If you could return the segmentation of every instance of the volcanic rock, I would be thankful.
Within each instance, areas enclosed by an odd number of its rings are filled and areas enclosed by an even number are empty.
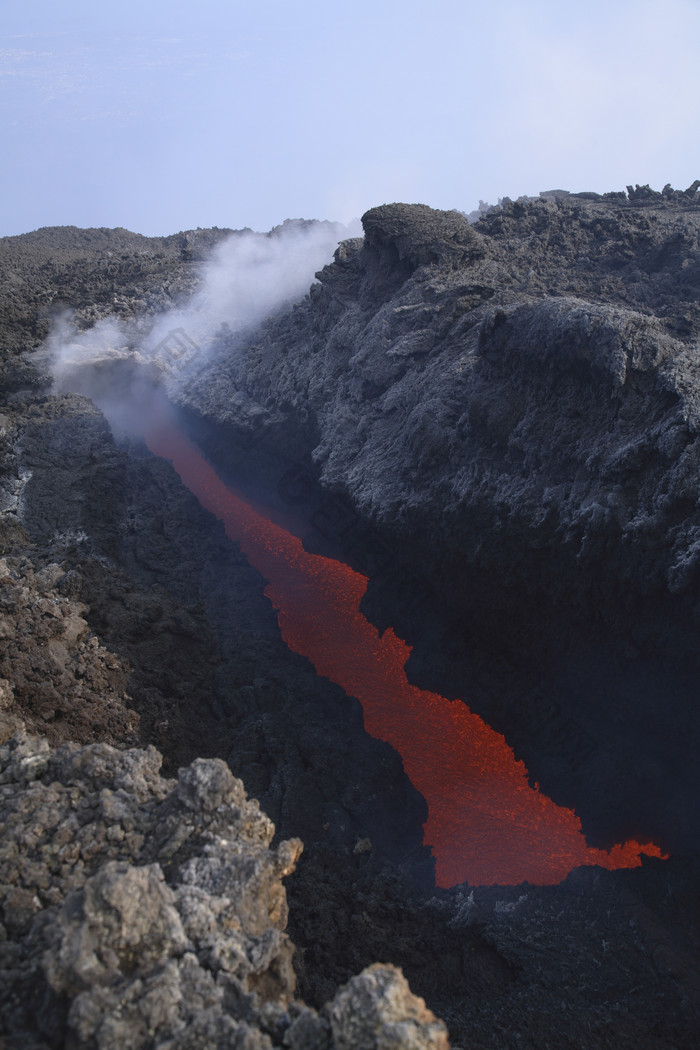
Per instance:
[[[159,776],[161,757],[155,750],[119,752],[105,744],[65,745],[53,752],[44,739],[17,735],[0,749],[3,837],[0,847],[0,894],[5,924],[0,949],[0,1030],[12,1046],[110,1048],[118,1044],[139,1048],[250,1047],[398,1047],[442,1050],[448,1046],[445,1029],[411,992],[398,969],[374,967],[351,982],[320,1016],[294,1000],[292,946],[284,932],[288,911],[281,879],[292,871],[302,849],[297,839],[269,848],[275,828],[221,760],[198,760],[180,771],[176,782]],[[359,1007],[363,1008],[361,1039],[356,1040]]]
[[[391,625],[415,647],[408,668],[416,683],[466,701],[509,740],[547,793],[578,811],[592,840],[603,845],[641,832],[684,854],[696,850],[700,805],[693,759],[700,742],[696,697],[699,667],[695,634],[700,547],[697,345],[700,325],[696,288],[700,269],[700,210],[697,192],[550,197],[506,203],[470,225],[462,214],[396,204],[373,209],[364,216],[365,239],[344,243],[305,301],[219,353],[177,394],[211,453],[240,479],[265,476],[268,490],[308,516],[307,547],[339,553],[372,578],[364,607],[380,627]],[[235,446],[247,448],[245,467]]]
[[[307,521],[306,547],[342,556],[372,577],[364,609],[379,627],[392,626],[415,647],[407,669],[415,682],[468,702],[506,736],[546,791],[581,814],[589,841],[602,846],[625,837],[655,837],[673,856],[630,872],[575,871],[561,886],[427,888],[432,865],[420,838],[425,809],[390,747],[365,736],[359,706],[284,648],[260,578],[164,463],[123,434],[116,439],[88,399],[52,388],[42,339],[67,307],[83,331],[102,318],[118,318],[129,337],[101,361],[102,388],[127,389],[139,361],[139,336],[200,285],[200,260],[228,231],[197,231],[156,240],[118,231],[46,230],[0,242],[1,523],[3,551],[2,743],[14,773],[3,787],[13,822],[6,848],[3,1024],[18,1045],[193,1045],[442,1045],[444,1034],[390,966],[397,963],[462,1046],[579,1046],[694,1050],[699,1019],[696,750],[697,477],[698,197],[696,184],[685,191],[545,195],[482,209],[479,222],[421,206],[387,205],[365,215],[365,238],[343,242],[306,299],[247,332],[220,331],[205,358],[156,363],[187,425],[225,477]],[[251,813],[221,762],[192,763],[198,756],[225,759],[278,825],[279,840],[301,834],[307,846],[289,883],[295,971],[307,1006],[291,996],[290,945],[281,931],[286,908],[265,818]],[[189,766],[178,785],[157,775],[158,759],[88,744],[93,739],[126,748],[157,744],[169,775]],[[253,857],[238,912],[228,880],[231,853]],[[23,726],[50,737],[51,745],[10,736]]]

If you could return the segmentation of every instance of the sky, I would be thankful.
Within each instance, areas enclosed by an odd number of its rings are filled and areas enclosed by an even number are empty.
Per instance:
[[[0,237],[48,226],[121,227],[152,236],[209,226],[266,230],[288,218],[352,220],[374,205],[400,200],[471,212],[481,200],[491,203],[554,188],[603,192],[636,183],[684,188],[700,175],[700,0],[609,0],[575,4],[560,0],[428,0],[356,0],[351,4],[322,0],[127,0],[103,6],[92,0],[0,0]]]

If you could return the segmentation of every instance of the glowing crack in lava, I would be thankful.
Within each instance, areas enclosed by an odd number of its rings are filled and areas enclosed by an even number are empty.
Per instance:
[[[368,580],[345,564],[306,552],[299,539],[269,521],[224,485],[196,448],[173,426],[163,424],[145,436],[151,452],[168,459],[200,503],[223,522],[228,537],[239,542],[248,559],[269,582],[264,590],[277,612],[283,638],[291,649],[307,657],[318,671],[362,702],[366,732],[392,745],[402,757],[405,772],[426,801],[429,815],[424,827],[424,840],[435,856],[437,885],[445,888],[466,881],[473,885],[533,883],[542,885],[559,883],[576,865],[598,865],[610,869],[640,866],[642,854],[663,858],[660,848],[629,841],[608,851],[587,847],[578,817],[529,785],[525,765],[516,759],[505,739],[459,701],[452,701],[409,684],[404,669],[411,648],[389,629],[382,634],[358,611]]]

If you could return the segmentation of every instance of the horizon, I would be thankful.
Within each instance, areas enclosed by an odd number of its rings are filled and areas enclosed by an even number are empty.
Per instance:
[[[554,186],[574,193],[622,191],[630,184],[687,188],[698,174],[694,104],[700,36],[700,5],[694,0],[615,0],[562,8],[552,0],[530,0],[525,5],[497,0],[485,10],[474,2],[435,0],[428,12],[419,0],[360,0],[350,11],[307,0],[292,9],[280,0],[201,1],[196,10],[155,0],[147,6],[128,0],[118,9],[96,8],[85,0],[69,0],[60,8],[38,0],[28,9],[17,0],[5,0],[0,25],[0,118],[7,155],[0,177],[0,237],[51,227],[124,229],[150,237],[199,228],[269,230],[289,217],[350,222],[375,205],[399,201],[470,212],[505,197],[536,196]]]
[[[264,236],[288,222],[315,222],[338,226],[346,226],[347,238],[364,235],[358,227],[363,215],[344,224],[337,220],[319,219],[309,216],[286,216],[281,222],[267,230],[248,227],[220,227],[216,226],[183,228],[160,234],[144,234],[140,231],[121,226],[112,227],[104,226],[78,226],[74,224],[46,225],[14,234],[0,234],[0,239],[18,236],[25,236],[44,231],[73,229],[81,231],[105,231],[113,233],[122,231],[131,235],[156,239],[160,238],[165,239],[187,233],[201,231],[218,230],[225,233],[250,234]],[[500,207],[505,200],[533,200],[556,192],[575,197],[585,193],[599,191],[569,191],[558,187],[548,190],[541,190],[538,194],[522,195],[516,198],[501,198],[495,202],[487,202],[492,207]],[[390,206],[394,204],[408,204],[412,206],[425,206],[426,202],[416,202],[395,201],[371,206],[367,210],[377,207]],[[478,209],[467,212],[460,209],[437,209],[433,210],[458,211],[470,218]],[[626,192],[631,187],[627,186],[618,191],[602,191],[601,195],[610,192]],[[683,191],[689,187],[671,186],[674,191]],[[651,186],[652,191],[660,192],[659,188]],[[649,185],[636,183],[636,188]]]

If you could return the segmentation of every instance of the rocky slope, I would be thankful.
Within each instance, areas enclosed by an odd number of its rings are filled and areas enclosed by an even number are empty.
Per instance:
[[[260,579],[164,464],[126,437],[115,442],[102,416],[83,396],[54,394],[36,357],[52,316],[70,305],[81,328],[113,314],[122,319],[132,349],[169,303],[199,287],[199,256],[226,231],[201,231],[156,241],[119,231],[45,231],[0,242],[2,282],[3,618],[3,740],[22,724],[58,743],[101,740],[121,748],[154,743],[164,754],[168,776],[200,755],[224,757],[276,823],[281,837],[302,836],[306,849],[288,883],[300,991],[319,1009],[353,973],[376,961],[398,964],[463,1046],[694,1047],[698,1021],[697,786],[692,775],[697,726],[692,625],[695,517],[693,360],[697,329],[698,206],[694,194],[546,198],[508,204],[471,227],[460,214],[395,204],[367,213],[364,241],[345,242],[306,300],[248,334],[221,333],[202,371],[171,369],[164,382],[212,458],[240,484],[308,519],[307,545],[343,554],[374,577],[366,607],[377,623],[393,623],[415,646],[409,669],[418,681],[467,700],[507,736],[551,795],[578,808],[591,840],[654,836],[674,849],[674,858],[630,872],[577,871],[560,887],[431,891],[429,859],[420,843],[424,809],[390,748],[364,735],[359,707],[282,646]],[[158,958],[183,997],[172,1024],[196,1015],[180,978],[185,958],[209,988],[214,969],[192,936],[193,952],[171,945]],[[234,1014],[216,990],[209,1005],[252,1029],[244,1038],[289,1042],[292,1013]],[[361,1036],[335,1036],[329,1010],[297,1027],[299,1047]],[[8,940],[45,951],[43,908]],[[393,971],[380,972],[357,994],[396,999]],[[94,994],[112,1004],[134,975],[118,971]],[[176,911],[181,877],[166,865],[159,894]],[[147,871],[159,858],[108,852],[101,859]],[[51,758],[43,785],[60,782],[71,747]],[[78,1016],[57,976],[62,1026]],[[360,1000],[351,996],[338,1009],[352,1020]],[[32,989],[49,978],[35,957]],[[108,869],[104,879],[119,882],[126,869]],[[28,1028],[32,1007],[16,995]],[[133,1017],[144,1015],[132,988]]]
[[[152,458],[140,444],[118,449],[102,414],[83,396],[52,396],[27,354],[42,345],[42,305],[57,299],[56,313],[71,305],[79,324],[87,326],[112,310],[169,307],[172,285],[192,291],[200,278],[194,244],[216,242],[217,231],[197,231],[157,245],[123,231],[66,231],[48,231],[3,242],[5,320],[2,367],[5,395],[2,420],[1,613],[2,741],[25,728],[44,734],[51,743],[100,741],[120,746],[155,742],[164,754],[167,771],[173,772],[199,755],[237,756],[232,760],[288,834],[303,833],[309,845],[342,854],[340,866],[350,884],[358,870],[417,854],[418,866],[431,867],[420,846],[421,801],[403,776],[397,755],[364,735],[357,706],[323,682],[282,644],[258,576],[181,485],[170,466]],[[405,997],[399,977],[380,975],[361,984],[368,1005],[386,994],[397,1004]],[[24,1020],[7,1018],[9,1046],[30,1021],[33,1000],[23,1002]],[[374,857],[352,852],[357,841],[373,838],[386,844]],[[3,973],[21,1001],[24,986],[11,956]],[[329,729],[326,738],[312,738],[301,729],[322,717]],[[17,928],[17,950],[26,945],[27,927]],[[50,1045],[61,1045],[65,1019]],[[54,879],[50,864],[41,877],[47,885]],[[307,1046],[317,1038],[307,1024]],[[15,294],[18,285],[29,291],[24,299]],[[12,880],[5,880],[4,891],[12,896]],[[388,805],[377,807],[374,800],[385,796]],[[44,836],[39,826],[25,835]]]
[[[472,225],[461,215],[401,204],[377,208],[364,215],[365,239],[345,243],[304,302],[247,337],[228,343],[176,396],[198,419],[212,453],[243,475],[235,437],[245,447],[246,469],[268,474],[268,489],[285,497],[290,475],[317,531],[309,530],[308,545],[331,542],[373,577],[367,604],[375,621],[394,625],[415,647],[410,667],[417,681],[468,702],[508,738],[546,791],[580,811],[588,834],[602,844],[642,831],[684,854],[697,849],[700,800],[693,768],[700,737],[696,700],[698,665],[696,635],[700,529],[698,494],[700,210],[697,189],[684,193],[565,196],[509,203]]]

